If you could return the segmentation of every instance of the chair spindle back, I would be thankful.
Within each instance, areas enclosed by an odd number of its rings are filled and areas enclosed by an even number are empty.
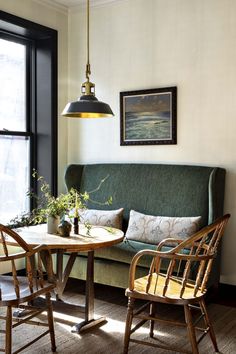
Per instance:
[[[23,260],[23,264],[26,270],[26,276],[28,280],[28,285],[29,293],[33,293],[35,289],[44,288],[45,284],[44,275],[43,264],[47,272],[49,279],[53,279],[53,274],[51,257],[50,252],[47,247],[42,245],[34,248],[30,246],[14,231],[10,229],[5,226],[0,224],[0,301],[9,296],[8,294],[4,294],[1,288],[1,263],[8,263],[8,268],[10,268],[12,282],[14,287],[15,297],[19,299],[21,297],[20,288],[20,279],[17,272],[17,262]],[[18,252],[16,252],[14,246],[14,254],[12,250],[11,241],[15,244],[17,243]]]
[[[134,289],[135,269],[140,257],[144,255],[148,255],[153,257],[147,278],[146,289],[146,293],[157,294],[167,298],[174,290],[176,295],[177,288],[179,298],[185,297],[185,293],[191,289],[194,297],[206,291],[208,281],[214,259],[216,256],[219,244],[224,232],[224,230],[230,216],[231,215],[227,214],[199,231],[185,240],[165,239],[159,244],[156,251],[147,250],[139,252],[133,259],[130,274],[130,289]],[[173,246],[169,251],[161,252],[163,246]]]

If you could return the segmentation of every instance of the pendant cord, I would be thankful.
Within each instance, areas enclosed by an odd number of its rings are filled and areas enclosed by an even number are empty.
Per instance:
[[[90,42],[89,23],[89,4],[90,6],[89,1],[91,0],[87,0],[87,58],[86,73],[86,77],[89,82],[89,77],[91,73],[90,65],[89,50]]]

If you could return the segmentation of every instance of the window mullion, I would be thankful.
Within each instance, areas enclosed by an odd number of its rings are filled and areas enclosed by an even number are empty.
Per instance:
[[[22,131],[16,131],[4,130],[0,130],[0,135],[13,136],[24,136],[28,137],[32,135],[32,133],[30,132],[24,131],[26,132]]]

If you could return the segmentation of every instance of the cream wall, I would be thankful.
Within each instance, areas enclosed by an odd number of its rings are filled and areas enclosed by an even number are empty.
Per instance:
[[[40,0],[0,0],[0,10],[11,13],[12,14],[49,27],[58,31],[58,142],[59,140],[58,149],[58,187],[59,191],[64,189],[63,177],[64,175],[64,170],[67,163],[67,119],[61,118],[60,113],[64,107],[67,101],[68,58],[68,15],[67,11],[56,9],[48,5],[40,3]]]
[[[234,141],[236,126],[236,44],[236,0],[120,0],[106,5],[91,8],[91,57],[92,81],[96,83],[96,94],[99,99],[109,103],[115,114],[115,119],[87,120],[75,120],[58,117],[59,130],[58,134],[59,144],[59,192],[64,188],[63,178],[65,166],[69,163],[120,162],[141,162],[191,164],[221,166],[227,169],[225,211],[232,214],[223,245],[221,282],[236,285],[236,267],[234,261],[236,257],[236,190],[236,158]],[[173,86],[178,86],[178,144],[171,146],[119,146],[119,92],[129,90]],[[59,114],[67,101],[67,94],[71,101],[80,95],[80,85],[85,79],[86,48],[85,35],[85,16],[84,9],[80,7],[71,10],[68,17],[66,12],[46,5],[38,0],[0,0],[0,9],[58,30],[59,78],[59,105]],[[68,22],[69,20],[69,42],[68,40]],[[67,81],[69,68],[69,87]]]
[[[91,57],[92,81],[96,83],[96,94],[99,99],[109,103],[115,114],[115,119],[89,120],[68,120],[68,163],[121,162],[144,162],[206,165],[223,167],[227,169],[225,212],[230,212],[232,215],[223,244],[221,282],[236,285],[236,159],[235,148],[236,112],[236,0],[123,0],[91,9]],[[173,85],[178,86],[178,144],[171,146],[119,146],[120,131],[119,114],[119,91],[164,87]],[[69,97],[71,101],[79,96],[81,83],[85,77],[86,50],[85,35],[85,16],[84,9],[79,8],[69,12]]]

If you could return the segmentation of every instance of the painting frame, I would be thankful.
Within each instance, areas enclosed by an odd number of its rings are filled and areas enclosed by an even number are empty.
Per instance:
[[[177,86],[169,87],[120,92],[120,145],[162,145],[177,144]]]

